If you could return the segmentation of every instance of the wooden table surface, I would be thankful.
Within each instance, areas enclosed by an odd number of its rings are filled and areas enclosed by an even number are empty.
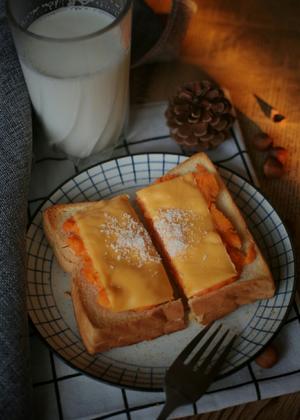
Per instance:
[[[132,102],[143,102],[167,99],[182,82],[197,79],[210,78],[230,90],[232,100],[238,112],[238,116],[252,160],[260,180],[263,193],[268,197],[291,231],[294,241],[296,255],[299,255],[300,245],[300,106],[300,0],[249,0],[245,1],[223,0],[194,0],[199,9],[193,16],[181,47],[180,59],[176,62],[148,64],[132,71]],[[237,420],[300,419],[300,392],[290,395],[247,404],[195,417],[199,420]],[[262,166],[264,155],[253,148],[251,141],[254,135],[261,130],[273,137],[275,144],[287,148],[289,152],[288,171],[281,180],[269,180],[263,177]],[[258,95],[285,116],[286,120],[281,123],[275,123],[263,114],[253,94]]]

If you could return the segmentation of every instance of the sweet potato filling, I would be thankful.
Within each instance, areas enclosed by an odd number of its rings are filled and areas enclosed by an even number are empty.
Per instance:
[[[231,223],[224,215],[216,206],[213,202],[210,207],[210,211],[215,224],[217,230],[226,246],[230,248],[234,248],[241,249],[242,247],[242,243],[241,239]]]
[[[67,242],[70,247],[76,255],[81,257],[83,261],[83,266],[81,270],[84,277],[85,278],[99,289],[99,302],[101,306],[109,308],[111,305],[107,295],[103,286],[101,286],[101,282],[98,273],[94,270],[92,262],[85,249],[83,241],[80,237],[80,233],[77,225],[73,217],[71,217],[65,221],[63,225],[63,229],[68,235]]]
[[[220,187],[217,179],[215,175],[207,170],[203,165],[198,164],[196,170],[193,174],[198,187],[206,200],[207,204],[212,216],[216,228],[236,269],[239,277],[244,266],[251,263],[255,259],[256,255],[255,247],[252,242],[245,254],[242,250],[242,241],[238,233],[228,218],[217,208],[216,203],[217,197],[220,191]],[[175,178],[180,175],[172,174],[167,174],[157,179],[156,183],[164,182]],[[225,281],[231,283],[234,279],[229,279]],[[220,285],[212,286],[217,289]]]
[[[216,201],[220,188],[217,179],[214,174],[209,172],[204,166],[197,164],[197,172],[194,174],[197,184],[205,197],[217,230],[220,235],[230,257],[235,266],[239,277],[243,269],[244,265],[251,263],[255,259],[256,255],[255,248],[253,242],[245,254],[242,250],[242,241],[240,237],[231,222],[216,206]]]
[[[163,182],[171,180],[179,176],[175,174],[165,174],[165,175],[161,177],[156,179],[154,182],[154,184],[158,184]]]
[[[215,202],[219,193],[220,189],[217,179],[214,174],[209,172],[203,165],[197,164],[197,171],[193,174],[200,192],[201,191],[205,198],[209,208],[211,207],[211,204]]]

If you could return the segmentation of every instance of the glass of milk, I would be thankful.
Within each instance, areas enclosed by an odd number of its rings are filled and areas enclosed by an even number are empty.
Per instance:
[[[126,122],[129,102],[128,97],[132,0],[88,0],[74,1],[54,0],[50,1],[28,0],[8,0],[7,11],[19,57],[33,106],[42,130],[42,135],[50,145],[71,157],[80,159],[113,147],[121,136]]]

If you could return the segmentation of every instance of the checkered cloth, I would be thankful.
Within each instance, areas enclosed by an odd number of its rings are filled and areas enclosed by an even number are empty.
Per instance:
[[[131,391],[111,386],[89,378],[74,370],[53,354],[33,332],[31,337],[33,368],[34,395],[36,418],[59,419],[96,419],[113,418],[118,420],[133,419],[152,419],[158,414],[164,401],[164,393]],[[214,383],[206,394],[196,405],[183,407],[174,412],[174,416],[182,416],[222,409],[226,407],[260,399],[272,397],[300,390],[300,348],[299,339],[300,325],[299,306],[295,303],[291,312],[275,342],[280,352],[280,360],[271,370],[263,370],[254,363],[250,363],[236,373]],[[114,157],[143,152],[160,152],[183,153],[179,146],[170,139],[163,115],[166,104],[151,104],[140,107],[134,107],[131,111],[131,119],[126,139],[115,150]],[[29,210],[32,215],[39,206],[60,183],[77,173],[78,169],[73,162],[53,153],[41,146],[36,150],[36,161],[33,169],[30,193]],[[213,161],[239,174],[255,185],[258,183],[246,150],[238,124],[235,124],[231,139],[209,154]],[[99,156],[84,163],[85,167],[93,164]]]
[[[4,15],[4,1],[0,0],[0,224],[0,360],[0,419],[16,419],[29,418],[29,397],[30,393],[29,372],[28,333],[25,303],[25,250],[26,204],[30,174],[31,154],[31,118],[30,103],[22,74]]]

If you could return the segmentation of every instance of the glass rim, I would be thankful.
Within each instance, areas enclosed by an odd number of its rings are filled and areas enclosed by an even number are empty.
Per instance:
[[[11,24],[23,33],[30,37],[31,37],[37,40],[49,42],[54,43],[71,43],[81,41],[88,40],[103,34],[109,31],[119,24],[126,15],[130,8],[133,3],[133,0],[127,0],[122,11],[119,16],[118,16],[108,25],[103,28],[88,34],[74,37],[70,38],[57,38],[40,35],[34,33],[22,27],[16,20],[11,10],[11,0],[6,0],[6,10],[8,19]]]

